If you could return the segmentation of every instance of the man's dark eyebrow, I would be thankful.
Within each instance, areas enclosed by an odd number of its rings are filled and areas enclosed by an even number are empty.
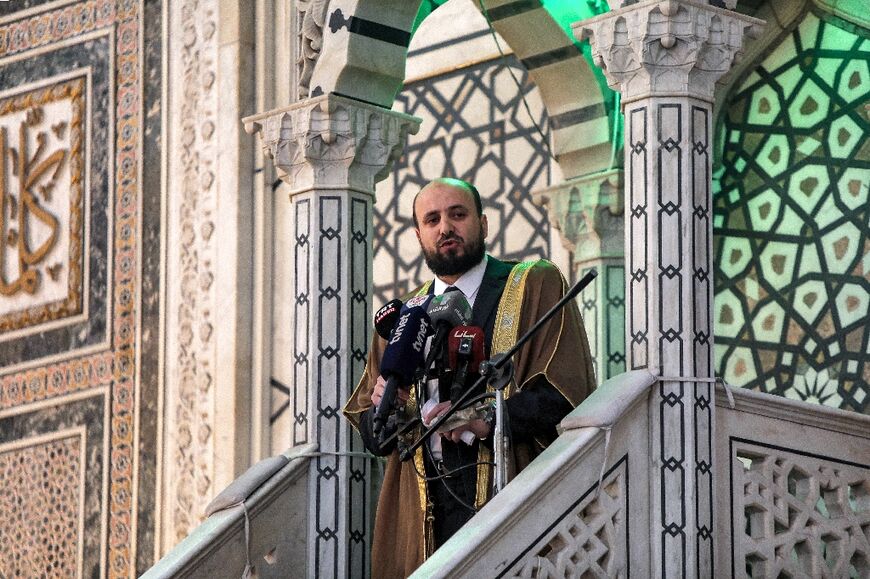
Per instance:
[[[468,211],[470,210],[464,205],[462,204],[455,204],[448,207],[445,211],[451,211],[457,209],[462,209]],[[423,215],[423,221],[434,215],[437,215],[441,212],[437,210],[433,210],[428,212]]]

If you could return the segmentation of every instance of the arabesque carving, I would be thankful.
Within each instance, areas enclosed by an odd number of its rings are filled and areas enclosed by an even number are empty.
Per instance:
[[[301,100],[309,97],[311,88],[310,83],[314,69],[321,53],[323,42],[323,31],[329,4],[329,0],[303,0],[297,3],[297,11],[300,22],[298,37],[298,50],[296,63],[297,67],[297,98]]]
[[[290,185],[294,193],[318,187],[337,188],[373,193],[375,184],[387,176],[394,160],[399,157],[409,134],[416,133],[420,122],[413,117],[334,95],[323,95],[289,107],[245,118],[246,130],[252,134],[260,132],[264,154],[273,160],[279,177]]]
[[[217,2],[213,0],[192,0],[181,7],[181,27],[185,32],[180,60],[183,76],[180,122],[179,167],[181,182],[175,185],[181,200],[178,213],[179,249],[171,253],[179,264],[179,296],[173,322],[178,329],[178,346],[174,356],[175,405],[171,409],[175,445],[172,451],[171,542],[176,542],[187,535],[200,521],[207,503],[212,498],[214,469],[214,367],[217,357],[213,329],[216,311],[216,298],[214,285],[216,253],[213,238],[217,198],[215,173],[218,153],[214,130],[217,120],[216,88],[217,60]]]
[[[592,53],[595,63],[604,71],[610,87],[621,92],[624,104],[648,96],[670,96],[683,93],[712,103],[716,81],[729,70],[734,59],[742,53],[744,33],[751,36],[763,26],[762,21],[717,7],[681,0],[662,0],[629,5],[598,17],[574,24],[574,32],[579,40],[591,39]]]
[[[599,493],[592,493],[550,531],[545,543],[520,561],[506,576],[513,577],[560,578],[565,577],[620,577],[625,575],[628,558],[627,543],[627,474],[623,465],[611,478],[603,480],[603,487]]]

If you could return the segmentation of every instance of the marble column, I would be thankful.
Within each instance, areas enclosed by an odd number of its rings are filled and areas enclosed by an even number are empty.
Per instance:
[[[279,177],[289,184],[292,208],[295,272],[292,295],[274,296],[275,300],[290,300],[295,306],[295,336],[293,348],[294,386],[300,400],[293,400],[295,428],[292,445],[315,441],[323,455],[312,460],[309,477],[308,552],[307,572],[322,577],[366,576],[369,570],[371,518],[369,490],[370,460],[343,454],[363,451],[361,442],[340,411],[364,368],[372,322],[372,208],[376,183],[387,176],[394,160],[401,154],[408,134],[416,132],[420,120],[354,100],[329,94],[244,119],[249,133],[260,133],[265,154],[273,160]]]
[[[572,257],[572,279],[579,279],[591,268],[595,267],[600,275],[577,298],[589,340],[598,383],[625,371],[625,344],[624,329],[625,309],[624,286],[624,255],[622,170],[617,168],[598,172],[567,180],[559,184],[532,192],[534,201],[547,209],[551,225],[558,230],[563,245]]]
[[[590,38],[594,60],[603,69],[611,87],[621,92],[625,126],[626,349],[628,369],[646,368],[661,377],[650,403],[651,439],[650,534],[653,577],[716,577],[713,557],[714,539],[712,462],[713,396],[712,301],[712,198],[711,194],[712,116],[715,82],[728,71],[741,50],[744,34],[764,23],[724,8],[722,1],[655,0],[632,3],[616,0],[612,12],[573,25],[578,39]],[[728,8],[733,8],[737,0],[728,0]]]

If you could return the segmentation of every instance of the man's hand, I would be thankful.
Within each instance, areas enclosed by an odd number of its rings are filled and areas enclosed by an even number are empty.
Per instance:
[[[374,406],[379,406],[385,389],[386,381],[382,376],[378,376],[371,395],[371,401]],[[397,399],[400,404],[405,404],[409,397],[409,389],[399,387],[397,390]]]
[[[444,434],[447,437],[455,443],[458,443],[462,438],[463,432],[471,432],[477,439],[484,439],[489,436],[491,428],[484,420],[478,418],[471,421]]]
[[[441,436],[455,443],[462,441],[463,432],[471,432],[477,439],[483,439],[489,436],[491,429],[488,423],[483,420],[478,418],[463,424],[449,431],[441,433]],[[437,404],[422,416],[425,425],[431,424],[437,417],[446,412],[452,406],[448,400]]]

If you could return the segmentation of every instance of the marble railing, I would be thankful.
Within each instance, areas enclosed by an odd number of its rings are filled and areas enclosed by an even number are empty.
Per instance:
[[[651,416],[658,411],[657,378],[645,370],[624,373],[605,382],[560,424],[561,436],[420,568],[413,577],[608,577],[651,576],[651,526]],[[713,417],[714,487],[714,577],[870,577],[870,417],[758,393],[717,387]],[[257,577],[294,577],[317,576],[305,568],[308,460],[317,450],[310,444],[257,464],[216,498],[213,508],[221,508],[143,576],[150,579],[168,577],[242,577],[249,560]]]
[[[415,573],[412,577],[626,577],[634,561],[649,561],[649,541],[628,538],[649,536],[649,476],[649,434],[648,397],[656,378],[646,370],[625,373],[608,380],[561,423],[562,435],[514,479]]]
[[[608,380],[562,422],[562,435],[418,570],[414,577],[652,577],[650,543],[651,412],[657,412],[656,377],[645,371],[633,371]],[[870,417],[774,396],[718,387],[714,417],[714,577],[870,577]]]
[[[764,578],[792,577],[847,578],[870,577],[870,416],[828,408],[744,390],[733,390],[731,398],[722,389],[717,393],[716,456],[717,576]]]
[[[209,505],[210,516],[144,575],[142,579],[201,577],[211,578],[252,576],[262,578],[305,577],[308,498],[308,470],[310,457],[316,454],[316,445],[303,445],[258,463],[237,479]],[[251,575],[244,574],[249,563]]]

